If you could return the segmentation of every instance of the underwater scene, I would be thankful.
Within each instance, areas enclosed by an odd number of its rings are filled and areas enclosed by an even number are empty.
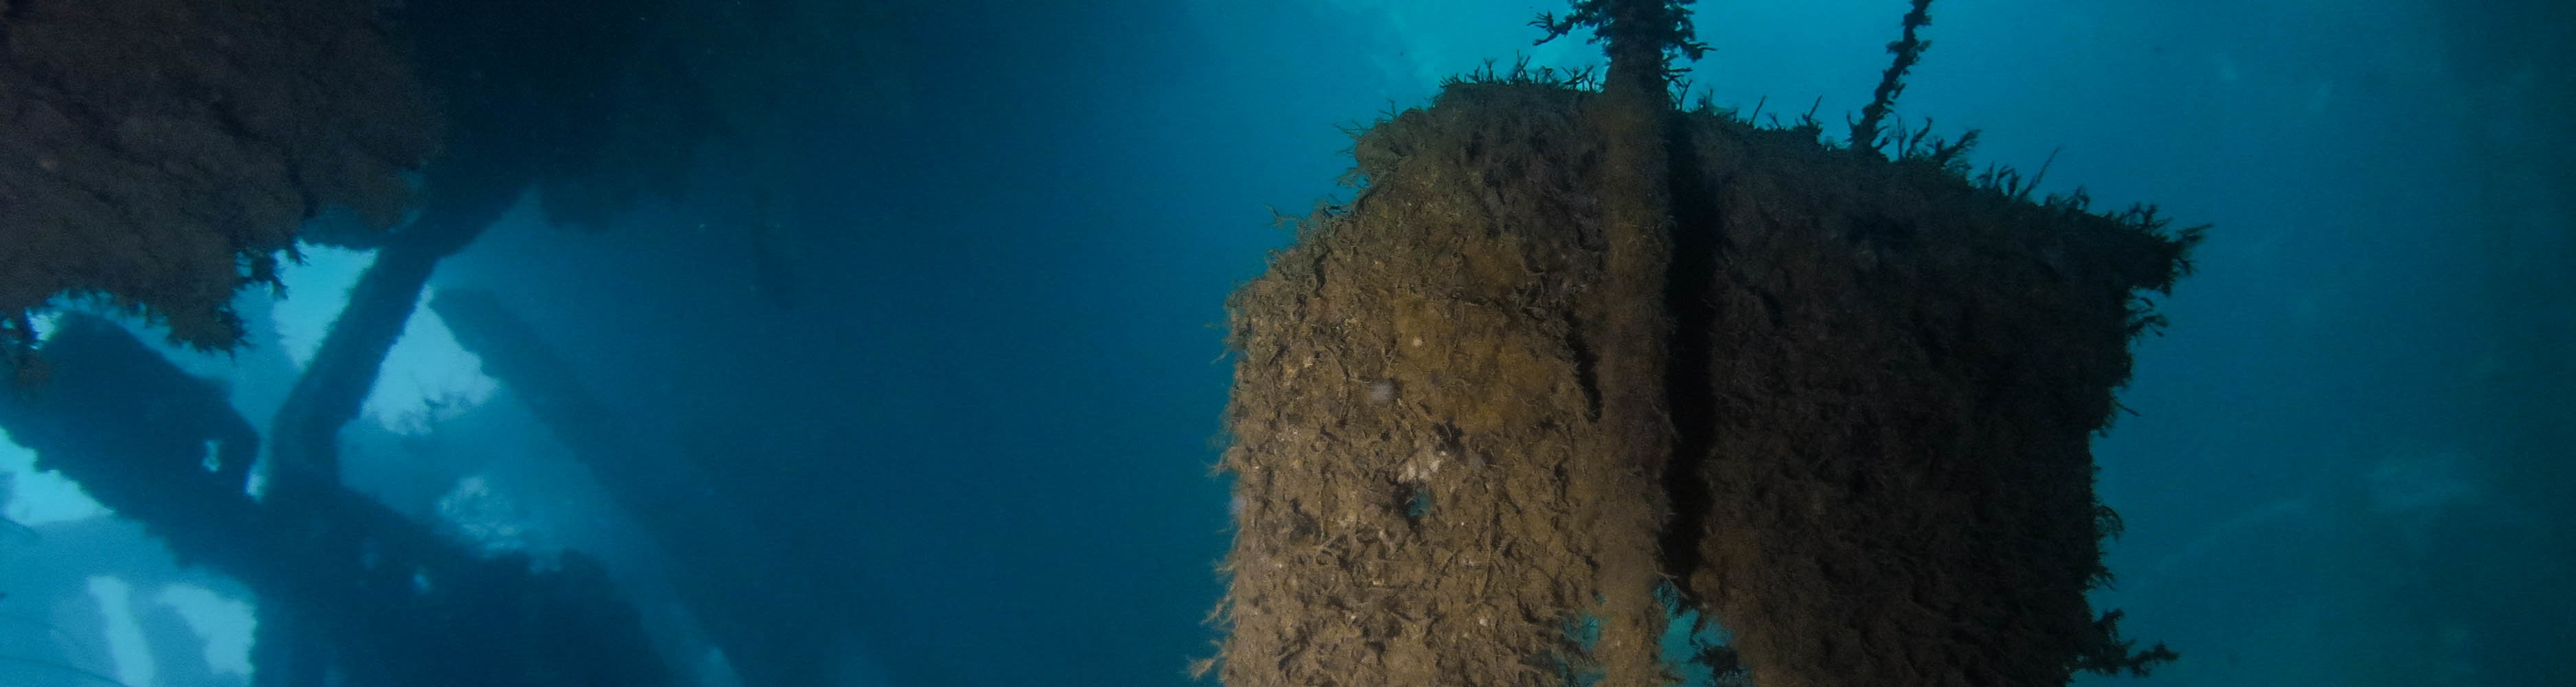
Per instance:
[[[1106,685],[1362,687],[2576,685],[2576,534],[2576,39],[2576,5],[2560,0],[1770,0],[0,0],[0,687],[812,687]]]

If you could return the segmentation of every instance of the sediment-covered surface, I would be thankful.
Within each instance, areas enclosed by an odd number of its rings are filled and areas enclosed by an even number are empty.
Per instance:
[[[2147,322],[2132,293],[2170,285],[2189,240],[2167,237],[2150,217],[2094,215],[2072,200],[2040,202],[1965,177],[1926,154],[1884,158],[1818,145],[1814,129],[1763,130],[1713,112],[1671,115],[1671,252],[1658,295],[1621,294],[1605,213],[1605,160],[1598,94],[1519,80],[1452,85],[1432,107],[1405,112],[1361,135],[1354,149],[1365,188],[1348,207],[1320,209],[1231,304],[1238,362],[1224,469],[1236,475],[1237,541],[1225,564],[1233,585],[1219,616],[1230,628],[1216,667],[1228,685],[1556,685],[1584,675],[1648,675],[1594,644],[1621,594],[1646,594],[1622,567],[1655,564],[1732,629],[1741,658],[1762,684],[2062,684],[2075,665],[2120,654],[2082,595],[2101,576],[2098,542],[2111,518],[2093,497],[2089,439],[2114,409],[2110,392],[2128,376],[2127,341]],[[1649,398],[1674,426],[1604,417],[1604,398]],[[1672,367],[1652,374],[1604,373],[1603,360],[1658,360]],[[1603,326],[1620,317],[1673,323],[1669,332]]]
[[[1764,685],[2057,685],[2082,658],[2110,650],[2083,595],[2102,575],[2098,543],[2113,519],[2095,500],[2089,439],[2112,417],[2112,390],[2129,375],[2128,342],[2148,315],[2132,307],[2136,289],[2164,290],[2178,274],[2184,243],[2164,238],[2147,218],[2095,216],[2066,201],[2040,205],[1971,182],[1918,159],[1900,163],[1819,148],[1793,131],[1764,131],[1700,120],[1686,130],[1700,177],[1691,186],[1709,216],[1690,219],[1680,230],[1703,233],[1714,258],[1698,314],[1707,338],[1692,355],[1705,371],[1708,404],[1679,420],[1704,425],[1709,447],[1696,468],[1706,486],[1700,557],[1690,588],[1725,620],[1752,675]]]

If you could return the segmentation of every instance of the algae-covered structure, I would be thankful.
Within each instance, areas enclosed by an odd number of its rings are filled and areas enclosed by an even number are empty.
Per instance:
[[[342,484],[341,444],[440,262],[471,244],[532,190],[554,223],[599,228],[645,197],[674,195],[701,144],[726,129],[708,86],[717,44],[779,19],[776,9],[582,0],[397,3],[371,0],[0,0],[0,377],[0,429],[182,554],[243,582],[260,595],[258,684],[662,684],[673,678],[642,637],[640,622],[591,567],[532,573],[524,556],[487,559]],[[139,314],[174,341],[207,350],[237,350],[246,330],[231,301],[242,287],[279,284],[280,256],[295,262],[298,242],[374,251],[369,264],[262,435],[198,380],[87,311]],[[815,640],[723,633],[741,673],[764,683],[807,684],[826,659]],[[480,620],[500,629],[470,635],[440,631]],[[254,458],[262,464],[259,496],[245,493]],[[209,471],[197,469],[209,443],[224,447]],[[710,575],[704,589],[755,587]],[[52,333],[39,337],[44,315],[60,315]],[[762,609],[794,607],[773,591]]]
[[[1715,108],[1679,112],[1666,94],[1667,59],[1695,50],[1681,2],[1579,2],[1571,15],[1539,22],[1552,33],[1598,25],[1614,61],[1600,88],[1522,72],[1452,82],[1429,106],[1401,113],[1364,131],[1353,148],[1363,188],[1349,205],[1321,209],[1229,304],[1237,367],[1222,468],[1236,476],[1237,539],[1224,565],[1232,586],[1217,615],[1229,632],[1209,667],[1228,685],[1656,685],[1674,680],[1656,642],[1676,608],[1656,599],[1658,586],[1722,621],[1750,678],[1766,685],[2060,685],[2077,669],[2141,671],[2173,653],[2134,650],[2084,595],[2105,578],[2098,544],[2118,523],[2094,495],[2090,437],[2109,422],[2134,336],[2158,322],[2136,294],[2170,288],[2198,232],[2170,232],[2151,210],[2093,213],[2081,195],[2033,200],[2016,174],[1965,175],[1964,145],[1877,131],[1897,87],[1884,85],[1850,147],[1821,143],[1816,123],[1768,129]],[[1919,55],[1925,3],[1915,3],[1889,84]]]
[[[300,0],[293,2],[197,2],[185,0],[18,0],[0,3],[0,131],[0,272],[0,366],[13,367],[35,343],[25,316],[59,294],[94,295],[165,322],[173,340],[208,349],[231,349],[245,334],[229,299],[244,285],[276,285],[277,252],[292,249],[300,224],[330,206],[352,208],[366,226],[380,232],[400,220],[411,194],[402,175],[420,168],[437,148],[438,117],[376,0]]]

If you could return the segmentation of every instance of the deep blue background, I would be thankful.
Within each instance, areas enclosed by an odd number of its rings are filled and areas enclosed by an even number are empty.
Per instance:
[[[436,286],[490,288],[533,321],[647,439],[718,459],[716,491],[777,537],[774,557],[808,573],[824,618],[809,631],[847,638],[850,685],[1181,684],[1184,662],[1207,652],[1226,517],[1225,483],[1211,476],[1227,382],[1221,301],[1290,236],[1269,221],[1338,195],[1349,126],[1426,102],[1437,78],[1522,52],[1569,67],[1598,59],[1572,41],[1533,48],[1526,19],[1552,4],[1417,0],[1108,2],[966,0],[840,16],[859,63],[821,69],[759,127],[709,149],[686,197],[649,204],[606,232],[584,233],[513,219],[444,267]],[[2121,582],[2100,601],[2129,610],[2127,632],[2184,653],[2154,684],[2576,684],[2552,648],[2567,643],[2569,547],[2556,534],[2566,433],[2547,427],[2575,414],[2552,345],[2575,341],[2569,107],[2576,104],[2561,35],[2576,17],[2551,3],[2113,1],[2069,3],[1943,1],[1899,115],[1986,136],[1974,160],[2035,169],[2054,152],[2047,192],[2085,187],[2101,209],[2153,202],[2184,223],[2214,223],[2195,275],[2159,303],[2173,326],[2142,343],[2127,416],[2098,442],[2101,492],[2128,523],[2109,559]],[[1690,77],[1720,103],[1794,115],[1818,99],[1829,132],[1866,101],[1906,3],[1702,1],[1701,36],[1717,47]],[[530,505],[529,527],[576,546],[646,549],[504,392],[472,419],[447,424],[445,449],[358,451],[353,473],[402,474],[419,455],[479,454],[481,463],[378,489],[439,494],[458,473],[484,470]],[[786,254],[800,298],[787,307],[759,298],[755,253]],[[727,566],[624,551],[622,577],[650,585],[656,566]],[[198,361],[254,390],[265,372]],[[785,230],[762,237],[744,229],[763,212]]]

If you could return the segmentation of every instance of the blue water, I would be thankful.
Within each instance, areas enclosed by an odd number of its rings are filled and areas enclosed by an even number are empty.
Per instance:
[[[1578,40],[1533,47],[1529,17],[1556,4],[1456,0],[970,1],[860,11],[809,2],[810,24],[851,28],[833,65],[776,65],[761,78],[805,79],[751,128],[702,150],[683,197],[648,200],[600,232],[553,227],[524,207],[441,267],[433,289],[488,289],[537,326],[640,441],[703,458],[706,493],[762,535],[721,560],[673,557],[605,496],[568,448],[422,311],[345,440],[348,484],[489,550],[586,550],[602,557],[692,684],[729,685],[729,663],[677,598],[675,577],[761,560],[812,600],[782,631],[831,639],[834,685],[1178,685],[1217,635],[1200,620],[1223,591],[1213,566],[1227,545],[1225,483],[1210,475],[1230,370],[1222,341],[1223,297],[1292,237],[1270,220],[1349,193],[1346,127],[1427,102],[1439,79],[1497,59],[1578,68],[1599,58]],[[2555,2],[2108,1],[2083,3],[1942,1],[1897,113],[1945,132],[1984,131],[1975,159],[2033,169],[2053,155],[2046,192],[2085,188],[2102,208],[2146,201],[2211,230],[2194,275],[2158,304],[2172,326],[2141,343],[2126,416],[2097,441],[2101,496],[2126,518],[2098,605],[2127,609],[2124,634],[2172,645],[2184,658],[2147,678],[2087,678],[2086,684],[2576,685],[2564,615],[2575,610],[2560,494],[2576,397],[2551,345],[2576,345],[2576,131],[2563,118],[2576,93],[2564,37],[2576,14]],[[0,684],[103,684],[34,662],[75,667],[133,685],[242,685],[257,600],[220,575],[174,565],[156,543],[0,443],[15,488],[6,513],[33,530],[0,534]],[[1906,3],[1703,1],[1698,31],[1714,48],[1689,77],[1720,104],[1837,118],[1865,104]],[[169,352],[191,372],[221,379],[248,417],[267,418],[366,254],[322,251],[290,274],[287,301],[245,295],[262,346],[232,357]]]

